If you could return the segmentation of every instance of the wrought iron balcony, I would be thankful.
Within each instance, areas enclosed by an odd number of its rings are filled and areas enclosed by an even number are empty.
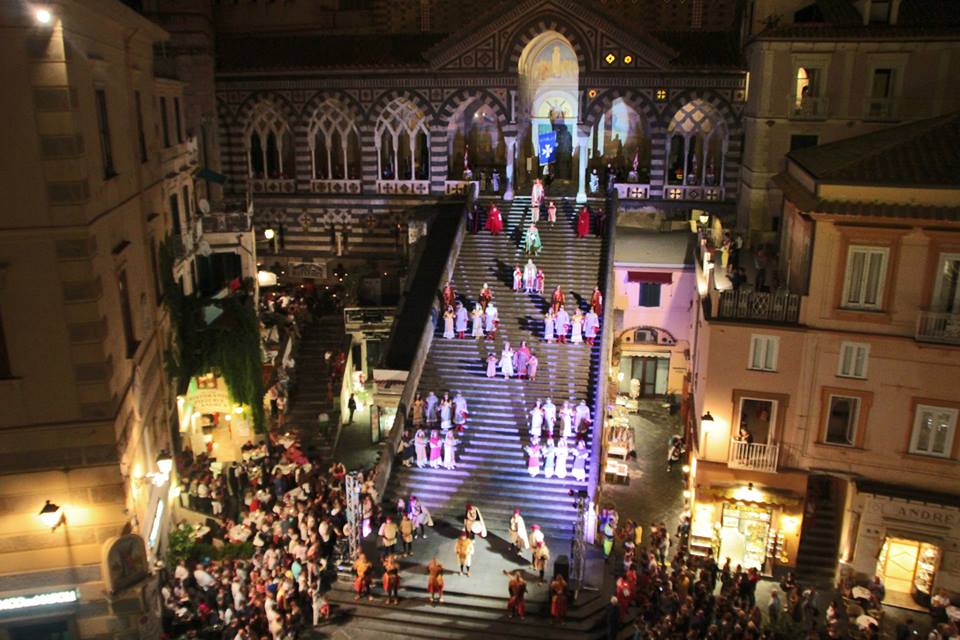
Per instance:
[[[742,469],[772,473],[776,473],[779,451],[779,445],[773,444],[760,444],[750,443],[733,438],[730,442],[728,468]]]
[[[927,311],[919,311],[915,336],[916,341],[946,344],[960,345],[960,314],[943,312]]]
[[[788,324],[795,324],[799,322],[801,295],[783,292],[763,292],[739,290],[721,292],[718,298],[717,308],[714,315],[715,319],[749,322],[766,322]]]

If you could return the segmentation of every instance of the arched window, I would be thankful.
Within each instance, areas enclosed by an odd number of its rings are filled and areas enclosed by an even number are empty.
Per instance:
[[[705,185],[709,186],[722,185],[723,181],[724,159],[727,146],[727,127],[722,117],[713,106],[699,98],[686,104],[675,114],[668,127],[667,152],[668,184],[691,186]]]
[[[644,120],[623,98],[617,98],[593,128],[591,136],[591,159],[589,165],[591,169],[596,169],[602,174],[604,168],[612,166],[617,175],[617,182],[645,182],[649,180],[649,174],[651,147]]]
[[[246,138],[248,157],[248,170],[250,178],[292,179],[295,175],[295,147],[292,133],[289,126],[274,105],[266,101],[261,101],[253,108],[246,130]]]
[[[429,134],[424,113],[405,98],[398,98],[387,105],[380,114],[375,130],[375,142],[378,152],[378,175],[380,179],[415,180],[429,180]]]
[[[318,107],[311,120],[308,130],[308,143],[311,149],[312,165],[312,178],[319,180],[359,179],[361,175],[361,162],[358,132],[354,120],[348,115],[348,111],[337,100],[327,100]]]

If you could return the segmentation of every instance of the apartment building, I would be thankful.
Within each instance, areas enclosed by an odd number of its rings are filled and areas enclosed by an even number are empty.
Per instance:
[[[164,372],[167,321],[162,309],[157,250],[164,238],[187,221],[196,198],[192,188],[198,147],[183,125],[183,85],[155,63],[155,46],[168,36],[162,29],[115,0],[66,0],[51,4],[3,3],[0,7],[2,65],[0,106],[6,150],[0,162],[0,182],[5,192],[0,237],[0,460],[0,639],[149,637],[159,623],[152,606],[156,585],[148,577],[167,530],[175,402]]]
[[[738,229],[751,231],[750,243],[775,242],[780,222],[782,191],[772,178],[785,168],[784,157],[790,151],[840,140],[910,122],[960,110],[960,95],[952,80],[960,75],[960,10],[955,3],[938,0],[753,0],[745,4],[742,29],[749,80],[748,95],[744,110],[744,142],[738,205]]]
[[[702,248],[697,271],[705,290],[695,360],[695,467],[692,477],[694,533],[702,548],[773,573],[794,566],[811,579],[833,580],[840,572],[863,580],[878,574],[886,583],[889,602],[922,607],[937,587],[960,592],[960,506],[957,423],[960,412],[960,161],[955,151],[960,140],[960,116],[954,113],[787,154],[787,168],[774,179],[784,196],[782,241],[778,266],[781,288],[770,291],[730,290],[721,268],[710,260],[712,240]]]

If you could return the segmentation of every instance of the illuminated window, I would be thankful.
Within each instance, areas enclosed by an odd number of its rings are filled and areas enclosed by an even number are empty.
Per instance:
[[[958,412],[957,408],[917,404],[914,425],[910,443],[910,452],[939,457],[950,457],[952,452],[952,444],[956,427]]]
[[[608,53],[605,58],[605,61],[609,64],[613,64],[616,60],[616,56],[612,53]]]

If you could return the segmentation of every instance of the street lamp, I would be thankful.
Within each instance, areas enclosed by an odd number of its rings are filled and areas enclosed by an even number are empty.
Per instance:
[[[59,526],[65,522],[65,516],[60,506],[46,499],[45,504],[38,514],[42,522],[45,526],[50,528],[51,532],[55,531]]]
[[[701,225],[705,227],[708,223],[710,218],[709,214],[705,213],[700,214],[699,218],[698,218]]]
[[[37,23],[43,25],[49,25],[52,19],[52,14],[48,9],[44,8],[37,8],[34,14],[35,19]]]
[[[268,228],[264,230],[264,237],[268,240],[273,240],[275,236],[275,230],[271,228]]]

